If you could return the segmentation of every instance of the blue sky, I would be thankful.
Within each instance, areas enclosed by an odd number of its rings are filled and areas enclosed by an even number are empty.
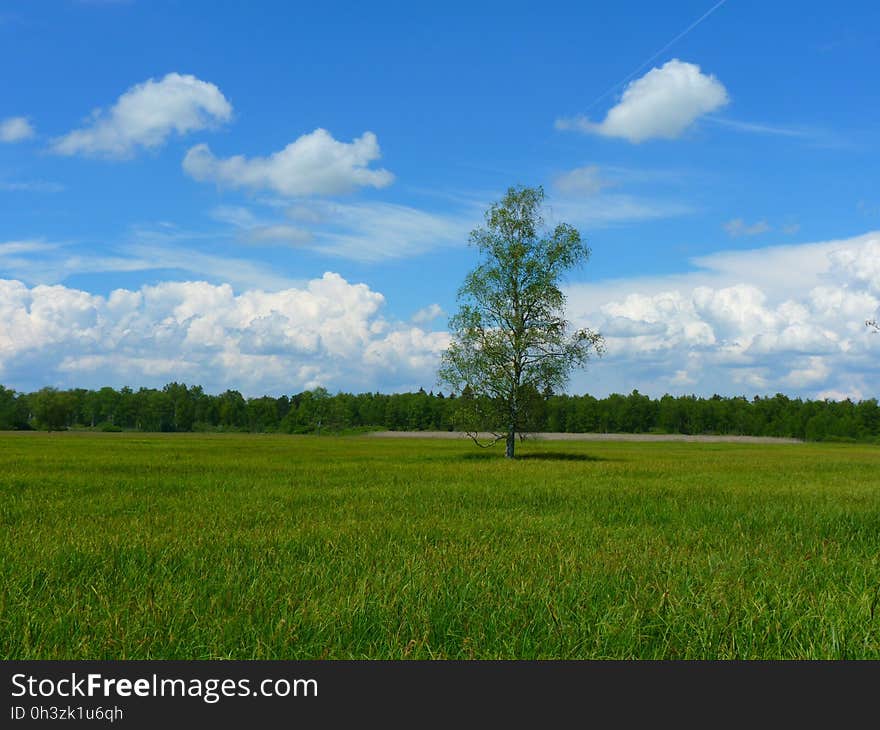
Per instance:
[[[175,379],[254,394],[292,392],[320,384],[335,390],[431,388],[459,282],[476,261],[466,236],[510,184],[544,185],[549,219],[576,224],[593,250],[592,260],[567,280],[570,320],[602,330],[608,340],[608,355],[572,378],[571,391],[724,394],[786,393],[811,397],[876,397],[880,383],[874,364],[879,343],[863,324],[880,306],[880,196],[877,133],[880,10],[875,3],[714,2],[638,3],[445,3],[442,12],[410,3],[316,4],[69,0],[4,1],[0,12],[0,382],[15,388],[161,384]]]

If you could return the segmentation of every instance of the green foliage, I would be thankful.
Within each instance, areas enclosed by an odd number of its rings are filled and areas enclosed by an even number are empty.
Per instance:
[[[330,393],[323,388],[278,398],[266,396],[245,400],[237,390],[218,395],[205,394],[201,387],[171,383],[160,390],[140,388],[59,391],[49,388],[28,395],[0,387],[0,430],[46,429],[50,405],[55,418],[53,429],[104,429],[106,424],[133,431],[251,432],[313,434],[355,433],[359,430],[465,431],[462,415],[476,398],[467,385],[459,397],[430,392],[388,394],[372,393]],[[769,397],[698,398],[694,395],[652,399],[635,390],[628,395],[615,394],[599,399],[589,395],[561,395],[524,387],[520,396],[527,405],[523,422],[525,432],[678,433],[793,437],[813,441],[848,439],[871,443],[880,437],[880,408],[876,399],[860,401],[804,401],[779,394]]]
[[[63,392],[51,387],[41,389],[30,397],[30,404],[33,411],[34,419],[37,426],[48,431],[55,431],[64,430],[72,423],[76,406],[76,393],[72,391]]]
[[[0,436],[0,652],[3,659],[599,659],[880,659],[880,560],[880,483],[877,447],[840,444],[759,445],[737,444],[525,442],[517,464],[459,441],[284,436],[6,433]]]
[[[0,385],[0,430],[25,430],[30,428],[28,422],[29,418],[28,399],[24,396],[18,396],[14,390],[7,389]]]
[[[515,435],[527,430],[534,424],[541,391],[563,388],[572,369],[584,366],[592,353],[602,352],[602,336],[586,328],[571,332],[563,311],[565,298],[560,288],[561,277],[570,269],[588,260],[590,252],[575,228],[563,223],[547,234],[541,212],[544,196],[543,188],[510,188],[504,198],[486,213],[486,227],[473,230],[470,243],[477,249],[482,261],[467,275],[459,293],[460,311],[449,320],[453,340],[443,356],[438,380],[461,392],[466,388],[473,397],[461,399],[455,420],[477,441],[476,433],[484,429],[496,432],[496,441],[506,437],[507,456],[513,457]]]

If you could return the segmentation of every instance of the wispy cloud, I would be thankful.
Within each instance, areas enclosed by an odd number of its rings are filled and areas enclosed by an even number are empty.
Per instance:
[[[754,236],[763,234],[772,230],[772,227],[764,220],[760,220],[752,224],[748,224],[741,218],[735,218],[723,224],[723,227],[730,237],[748,236]]]
[[[61,193],[67,188],[59,183],[38,180],[26,181],[4,181],[0,180],[0,191],[11,192]]]
[[[590,165],[583,167],[577,168],[561,174],[556,177],[553,182],[554,187],[563,194],[572,195],[582,194],[587,195],[593,195],[615,184],[604,177],[598,165]]]
[[[750,122],[715,116],[708,116],[707,120],[720,126],[742,133],[787,138],[800,141],[815,146],[836,148],[850,146],[851,143],[838,135],[828,130],[816,127],[797,125],[784,125]]]
[[[761,235],[776,230],[770,223],[763,219],[759,220],[754,223],[750,224],[741,218],[735,218],[724,223],[722,226],[731,238],[744,236],[749,237]],[[801,225],[796,222],[791,222],[778,226],[778,230],[785,235],[795,235],[800,231]]]
[[[400,204],[375,202],[343,203],[315,202],[314,209],[326,223],[319,228],[313,229],[314,247],[318,250],[332,255],[364,261],[372,261],[413,256],[435,248],[452,245],[465,245],[470,231],[480,220],[477,211],[460,211],[453,213],[435,213]]]
[[[642,169],[620,166],[591,164],[557,174],[552,181],[552,188],[546,200],[547,218],[550,223],[565,222],[578,227],[592,229],[631,224],[642,221],[682,216],[694,212],[694,208],[685,202],[656,197],[649,192],[636,194],[625,192],[624,188],[645,184],[652,186],[661,182],[665,187],[682,177],[679,171]]]
[[[217,221],[231,226],[236,229],[235,235],[236,239],[242,242],[257,245],[273,246],[282,245],[298,247],[313,240],[313,235],[308,229],[280,222],[268,222],[259,218],[249,209],[242,206],[219,206],[210,211],[210,216]]]
[[[168,225],[134,227],[121,244],[85,247],[81,242],[49,242],[41,239],[0,242],[0,258],[3,275],[15,277],[30,284],[59,284],[73,276],[82,275],[133,272],[177,272],[180,278],[226,282],[240,289],[256,288],[274,290],[296,285],[300,280],[280,273],[270,265],[235,256],[227,256],[207,252],[202,248],[207,240],[216,239],[216,235],[184,231]]]
[[[480,222],[480,212],[475,206],[441,214],[406,205],[373,201],[351,202],[335,202],[324,199],[312,200],[303,199],[293,203],[283,200],[264,200],[261,205],[269,211],[257,214],[252,208],[241,206],[220,206],[209,212],[212,218],[233,227],[234,238],[245,243],[264,245],[281,243],[309,249],[320,254],[366,262],[371,262],[415,256],[435,248],[466,243],[470,230]]]
[[[188,274],[190,278],[207,278],[212,281],[228,282],[238,289],[260,288],[266,290],[276,290],[301,283],[299,279],[281,274],[272,266],[237,257],[222,256],[174,246],[162,247],[152,243],[132,244],[122,248],[122,252],[127,255],[125,259],[119,259],[119,264],[129,270],[176,270]]]
[[[713,116],[707,118],[719,125],[743,132],[768,135],[801,138],[805,139],[813,137],[816,131],[800,127],[772,125],[767,124],[747,122]]]
[[[554,196],[547,201],[548,222],[565,222],[580,228],[591,229],[625,225],[643,221],[678,217],[693,213],[694,209],[689,203],[662,200],[617,193],[574,198],[565,196]]]
[[[61,244],[49,243],[42,240],[25,240],[21,241],[16,241],[0,242],[0,258],[27,253],[45,252],[57,250]]]

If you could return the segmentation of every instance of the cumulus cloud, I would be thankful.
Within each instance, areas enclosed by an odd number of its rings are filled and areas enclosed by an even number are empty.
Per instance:
[[[251,290],[236,294],[230,285],[213,285],[206,282],[167,282],[134,290],[117,289],[105,297],[58,285],[30,287],[16,280],[0,280],[0,377],[5,384],[28,389],[47,384],[97,386],[109,384],[157,385],[174,379],[198,382],[215,391],[234,386],[250,394],[290,392],[322,385],[329,388],[368,389],[433,384],[439,353],[448,345],[448,334],[386,319],[382,314],[384,296],[363,284],[353,284],[331,272],[302,286],[274,292]]]
[[[693,261],[701,269],[688,274],[575,285],[568,288],[570,315],[575,324],[595,327],[606,335],[607,355],[591,367],[588,375],[575,378],[573,386],[593,392],[627,391],[635,387],[647,393],[680,392],[746,394],[782,392],[814,398],[830,393],[853,396],[880,391],[880,373],[875,366],[878,342],[864,325],[864,320],[880,313],[880,232],[846,240],[714,254]]]
[[[108,110],[96,109],[85,126],[54,140],[51,146],[53,152],[63,155],[83,155],[122,159],[132,157],[139,148],[154,149],[164,145],[171,133],[182,135],[211,127],[232,118],[232,106],[216,85],[201,80],[192,75],[170,73],[158,81],[150,79],[129,89]]]
[[[727,90],[715,76],[703,74],[698,65],[674,59],[658,68],[654,68],[642,77],[629,83],[617,105],[610,109],[602,122],[596,123],[582,116],[557,120],[556,127],[561,130],[571,130],[625,139],[632,143],[638,143],[651,139],[674,139],[679,137],[700,117],[724,106],[729,102]]]
[[[404,323],[383,315],[385,297],[363,284],[352,284],[335,273],[298,284],[272,277],[272,271],[246,269],[246,262],[215,259],[151,242],[133,259],[105,260],[106,270],[137,270],[138,266],[165,269],[187,266],[228,282],[233,275],[243,287],[202,282],[169,282],[101,296],[63,286],[30,286],[18,281],[0,281],[0,383],[26,389],[47,385],[161,384],[173,379],[201,382],[214,391],[234,386],[251,394],[292,391],[317,385],[348,390],[394,390],[431,385],[440,354],[450,338],[437,320],[443,313],[439,304],[429,304]],[[573,378],[570,390],[598,395],[637,389],[656,396],[665,392],[737,395],[784,393],[806,397],[875,397],[880,391],[880,373],[876,365],[880,341],[863,322],[880,314],[880,231],[851,239],[718,253],[693,259],[694,271],[683,274],[573,284],[567,287],[568,317],[574,325],[598,328],[606,337],[607,355]],[[8,273],[17,258],[47,255],[65,247],[36,239],[0,243],[0,262]],[[253,223],[242,210],[229,209],[227,217]]]
[[[22,141],[31,138],[35,135],[35,131],[29,121],[26,117],[11,117],[0,120],[0,142],[7,143],[12,143]]]
[[[331,195],[348,192],[360,187],[382,188],[390,185],[395,177],[388,170],[369,168],[370,163],[382,156],[375,133],[366,132],[349,143],[338,141],[326,130],[319,128],[308,134],[304,134],[281,150],[266,157],[249,158],[239,155],[223,159],[215,156],[206,144],[199,144],[189,150],[183,162],[184,171],[198,181],[213,182],[230,187],[272,191],[287,196]]]
[[[436,303],[432,304],[419,310],[412,316],[412,321],[416,324],[427,324],[444,315],[444,311],[440,305]]]
[[[792,387],[798,389],[824,382],[831,373],[831,369],[828,363],[821,357],[812,356],[798,360],[798,366],[794,367],[789,373],[784,376],[784,381]]]
[[[833,274],[840,278],[850,278],[863,285],[871,294],[880,295],[880,235],[869,238],[862,246],[842,246],[829,253],[830,267]]]

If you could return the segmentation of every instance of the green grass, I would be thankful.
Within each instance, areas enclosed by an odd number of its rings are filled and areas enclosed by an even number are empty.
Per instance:
[[[0,434],[0,657],[8,659],[267,658],[880,658],[880,449],[848,444],[761,445],[676,443],[536,442],[520,447],[525,458],[512,463],[463,441],[271,436],[100,434]]]

